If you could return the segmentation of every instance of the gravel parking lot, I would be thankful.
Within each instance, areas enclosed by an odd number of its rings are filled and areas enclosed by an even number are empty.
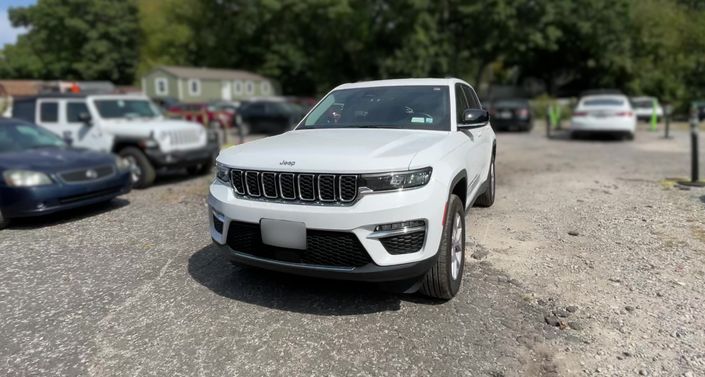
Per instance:
[[[187,178],[176,175],[162,178],[154,188],[132,192],[106,205],[36,220],[17,222],[0,234],[3,262],[0,268],[0,376],[44,375],[285,376],[351,375],[374,376],[396,375],[533,376],[608,375],[705,376],[705,206],[705,189],[682,190],[664,178],[689,175],[688,134],[677,130],[673,140],[662,140],[661,135],[640,130],[635,141],[546,139],[540,126],[532,134],[508,133],[498,134],[497,199],[494,208],[470,210],[466,275],[460,295],[446,304],[413,295],[390,294],[363,284],[315,280],[233,267],[209,244],[205,200],[210,177]]]

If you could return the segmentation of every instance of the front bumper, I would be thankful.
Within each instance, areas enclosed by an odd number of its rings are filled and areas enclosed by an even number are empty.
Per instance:
[[[128,193],[131,189],[132,184],[129,172],[117,174],[107,179],[94,182],[77,184],[69,184],[59,183],[51,185],[35,187],[12,187],[0,186],[0,209],[5,217],[9,218],[28,217],[53,213],[64,210],[88,205],[110,200],[120,195]]]
[[[163,152],[158,148],[146,148],[145,152],[151,163],[158,168],[179,168],[191,166],[215,160],[220,148],[216,142],[211,142],[202,148],[187,150],[179,150],[168,152]]]
[[[432,178],[429,183],[422,188],[398,192],[364,194],[351,206],[331,206],[292,204],[243,199],[235,197],[231,187],[216,180],[211,186],[208,201],[211,237],[215,243],[229,249],[232,258],[241,263],[286,272],[331,278],[376,281],[393,281],[423,275],[435,260],[442,234],[442,219],[447,196],[437,194],[448,190]],[[257,257],[228,247],[228,234],[231,222],[258,224],[261,219],[273,219],[305,223],[307,230],[349,233],[355,235],[373,263],[356,267],[338,267],[285,262]],[[380,240],[371,236],[377,225],[401,222],[421,219],[426,224],[425,237],[422,248],[418,251],[404,254],[390,254]],[[214,214],[222,223],[222,227],[214,227]]]

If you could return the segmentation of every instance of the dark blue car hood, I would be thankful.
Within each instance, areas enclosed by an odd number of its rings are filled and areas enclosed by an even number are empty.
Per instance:
[[[70,148],[44,148],[40,149],[32,149],[19,152],[0,153],[0,172],[11,169],[21,169],[53,173],[61,171],[114,164],[114,158],[111,154],[84,149]]]

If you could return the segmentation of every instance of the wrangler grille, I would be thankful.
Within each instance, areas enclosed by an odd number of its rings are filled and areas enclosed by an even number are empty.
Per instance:
[[[265,200],[298,201],[325,204],[343,204],[352,202],[357,198],[358,190],[358,175],[353,175],[274,172],[232,169],[230,173],[231,184],[235,193],[241,197],[254,198]]]

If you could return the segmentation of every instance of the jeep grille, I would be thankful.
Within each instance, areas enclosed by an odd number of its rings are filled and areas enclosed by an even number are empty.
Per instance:
[[[358,175],[298,173],[275,172],[232,169],[230,173],[232,188],[239,197],[276,201],[284,201],[326,204],[344,204],[353,202],[357,198],[358,188]]]

